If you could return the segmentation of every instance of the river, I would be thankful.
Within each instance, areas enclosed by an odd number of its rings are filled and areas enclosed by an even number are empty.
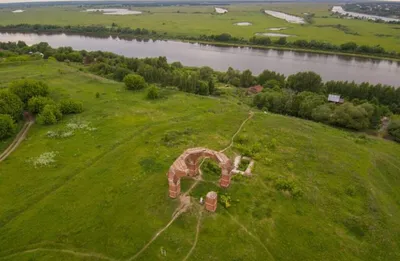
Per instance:
[[[400,86],[400,62],[396,62],[355,57],[326,54],[320,54],[291,51],[283,51],[268,49],[257,49],[246,47],[220,47],[209,45],[188,43],[176,41],[151,41],[124,40],[117,38],[100,38],[60,34],[47,35],[12,33],[0,33],[0,42],[15,41],[21,40],[30,45],[41,42],[47,42],[53,47],[69,46],[77,50],[93,51],[98,50],[111,52],[129,57],[151,57],[166,56],[169,62],[178,61],[187,66],[209,66],[216,70],[225,71],[229,67],[240,70],[250,69],[255,75],[266,69],[289,75],[302,71],[313,71],[321,75],[324,81],[333,80],[378,83],[396,86]]]

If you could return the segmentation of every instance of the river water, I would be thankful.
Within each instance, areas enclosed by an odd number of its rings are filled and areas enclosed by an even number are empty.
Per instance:
[[[335,55],[308,53],[304,52],[255,49],[247,47],[219,47],[210,45],[186,43],[175,41],[151,41],[124,40],[117,38],[96,38],[92,37],[60,34],[47,35],[12,33],[0,33],[0,42],[15,41],[21,40],[29,45],[41,42],[47,42],[53,47],[69,46],[77,50],[84,50],[93,51],[98,50],[111,52],[129,57],[151,57],[166,56],[169,62],[178,61],[187,66],[209,66],[216,70],[225,71],[229,67],[240,70],[250,69],[255,75],[266,69],[289,75],[302,71],[313,71],[321,75],[324,81],[333,80],[339,80],[361,82],[380,83],[400,87],[400,62],[396,62]]]

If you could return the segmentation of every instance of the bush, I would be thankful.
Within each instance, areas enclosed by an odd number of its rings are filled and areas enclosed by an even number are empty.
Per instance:
[[[310,72],[300,72],[296,74],[292,75],[289,76],[287,80],[287,88],[300,92],[306,91],[317,92],[317,93],[322,91],[322,85],[323,87],[321,76],[313,72],[309,71]]]
[[[400,142],[400,120],[394,120],[389,124],[388,129],[388,133],[398,142]]]
[[[147,98],[153,100],[160,98],[160,94],[158,88],[153,85],[148,89],[147,96]]]
[[[7,114],[11,116],[14,120],[19,119],[23,110],[23,104],[19,97],[13,93],[3,90],[5,91],[0,91],[0,114]]]
[[[30,80],[24,79],[26,80],[20,80],[12,82],[10,86],[10,91],[15,94],[26,104],[30,98],[37,96],[41,96],[45,97],[49,95],[49,89],[47,85],[43,82],[42,81]]]
[[[41,112],[45,106],[46,105],[53,105],[55,104],[53,100],[47,97],[37,96],[36,97],[32,97],[32,98],[28,100],[28,110],[32,113],[36,114]]]
[[[143,77],[139,75],[135,74],[129,74],[125,76],[123,80],[127,89],[130,90],[139,90],[143,89],[147,87],[147,84]]]
[[[16,127],[13,120],[11,116],[6,114],[0,114],[0,140],[6,138],[10,136],[14,133]]]
[[[49,125],[57,123],[57,121],[61,120],[62,116],[62,114],[59,108],[55,105],[45,105],[45,106],[40,114],[38,114],[37,118],[37,122],[40,124],[45,125]]]
[[[60,104],[60,110],[62,114],[77,114],[82,112],[83,110],[83,104],[80,102],[75,101],[71,100],[62,100]]]

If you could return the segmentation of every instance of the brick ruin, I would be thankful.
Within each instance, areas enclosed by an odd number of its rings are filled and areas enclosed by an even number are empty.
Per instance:
[[[170,198],[176,198],[179,196],[181,188],[180,185],[180,177],[186,176],[195,177],[199,172],[200,163],[202,158],[209,158],[215,160],[219,165],[221,169],[221,177],[219,182],[220,186],[225,188],[230,185],[231,177],[231,172],[233,168],[231,160],[223,153],[208,149],[204,148],[192,148],[187,150],[177,158],[170,168],[168,172],[169,194]]]
[[[210,211],[211,212],[215,212],[217,207],[217,197],[218,197],[216,192],[212,191],[210,192],[208,192],[206,196],[205,205],[206,210]]]

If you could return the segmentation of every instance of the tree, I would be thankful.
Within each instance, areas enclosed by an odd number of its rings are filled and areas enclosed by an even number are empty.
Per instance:
[[[322,90],[322,81],[321,76],[313,72],[309,71],[307,72],[300,72],[296,74],[292,75],[289,76],[287,80],[287,88],[300,92],[305,91],[317,92],[321,92]]]
[[[14,120],[16,120],[21,117],[21,114],[23,110],[23,104],[19,97],[13,93],[10,92],[6,90],[2,90],[1,92],[0,90],[0,114],[7,114],[11,116]]]
[[[324,104],[326,102],[326,98],[324,96],[313,93],[309,93],[309,94],[300,104],[298,114],[300,117],[308,119],[312,119],[312,114],[314,109],[319,106]]]
[[[14,133],[16,127],[13,120],[11,116],[7,114],[0,114],[0,140],[6,138],[10,136]]]
[[[213,94],[215,90],[215,85],[213,80],[211,78],[208,82],[208,84],[209,94]]]
[[[356,130],[360,130],[368,128],[370,124],[368,115],[367,111],[363,108],[359,106],[355,106],[351,103],[344,103],[336,108],[332,116],[332,123],[336,124],[336,125]]]
[[[49,104],[54,105],[55,103],[53,100],[47,97],[37,96],[35,96],[28,100],[28,110],[32,113],[36,114],[41,112],[45,106]]]
[[[280,37],[276,42],[276,44],[281,45],[286,45],[287,44],[287,40],[286,37]]]
[[[37,121],[39,124],[46,125],[51,125],[57,123],[57,121],[61,120],[62,116],[62,114],[58,107],[55,105],[45,105],[41,113],[39,113],[37,117]]]
[[[285,76],[282,74],[267,70],[265,70],[258,76],[257,80],[260,85],[264,85],[267,81],[274,80],[275,80],[279,83],[279,87],[281,88],[284,87],[285,80]]]
[[[208,81],[212,79],[213,73],[214,72],[213,69],[207,66],[204,66],[199,69],[199,71],[200,79],[206,81]]]
[[[113,78],[117,81],[123,81],[124,77],[132,72],[129,69],[121,67],[117,67],[113,74]]]
[[[9,88],[11,92],[15,94],[26,104],[30,98],[34,97],[35,96],[41,96],[45,97],[49,95],[49,88],[44,82],[40,81],[24,79],[25,80],[20,80],[12,82]]]
[[[329,104],[328,103],[320,105],[312,110],[311,118],[315,121],[320,122],[322,122],[326,124],[330,123],[333,112],[333,104]]]
[[[62,114],[77,114],[83,112],[83,104],[80,102],[75,101],[71,100],[62,100],[59,107]]]
[[[160,96],[158,88],[156,86],[152,85],[148,90],[147,94],[147,98],[153,100],[160,98]]]
[[[123,80],[127,89],[130,90],[139,90],[143,89],[147,87],[147,84],[143,77],[139,75],[135,74],[127,74],[129,75],[125,76]]]
[[[207,82],[203,81],[198,81],[198,90],[197,92],[198,94],[206,96],[209,95],[209,87]]]
[[[251,71],[249,70],[245,70],[240,76],[240,83],[241,87],[249,87],[253,84],[254,78]]]
[[[398,142],[400,142],[400,120],[398,119],[396,120],[392,120],[388,127],[388,133]]]

